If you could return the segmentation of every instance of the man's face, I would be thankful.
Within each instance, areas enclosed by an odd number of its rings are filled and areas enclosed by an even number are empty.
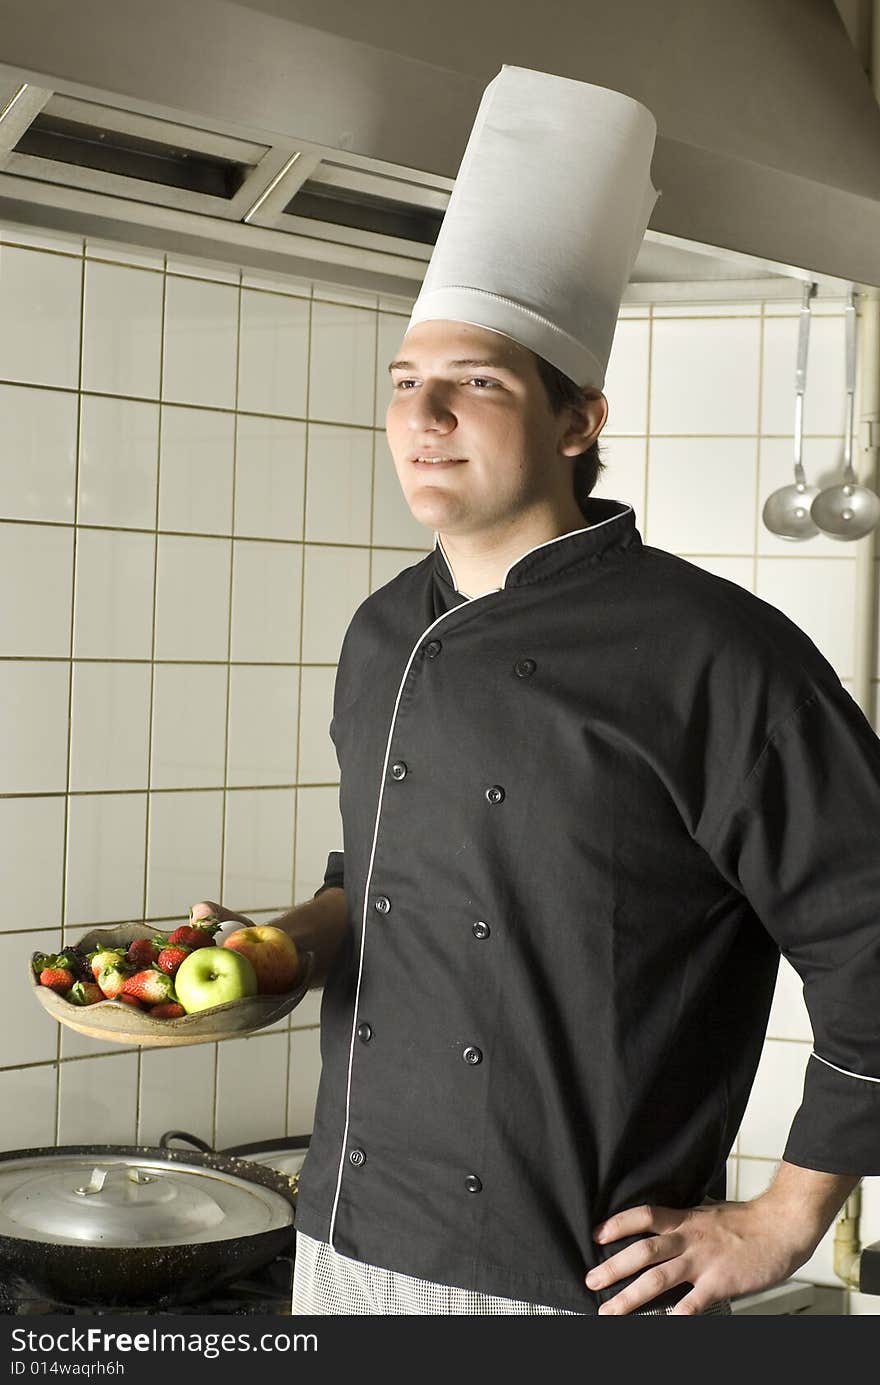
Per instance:
[[[420,322],[407,333],[391,369],[393,396],[385,417],[388,440],[404,496],[415,518],[428,527],[446,534],[474,534],[505,525],[539,503],[552,498],[565,502],[571,491],[570,467],[562,458],[586,449],[584,425],[572,432],[572,412],[553,414],[533,354],[507,337],[480,327],[448,321]],[[586,434],[603,423],[607,407],[602,392],[594,391],[593,418],[586,420]]]

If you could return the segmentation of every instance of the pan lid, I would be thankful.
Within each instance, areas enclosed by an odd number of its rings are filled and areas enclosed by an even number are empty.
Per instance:
[[[215,1242],[255,1235],[293,1224],[293,1204],[274,1189],[239,1173],[182,1159],[177,1151],[173,1161],[145,1150],[104,1154],[58,1150],[0,1162],[0,1235],[50,1244],[133,1248]]]
[[[288,1176],[299,1173],[308,1151],[304,1149],[298,1149],[294,1150],[281,1148],[277,1148],[273,1150],[249,1153],[245,1156],[251,1161],[268,1167]]]

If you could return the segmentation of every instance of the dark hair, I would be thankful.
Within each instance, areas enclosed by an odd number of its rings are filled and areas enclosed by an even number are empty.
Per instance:
[[[552,413],[557,414],[570,405],[577,405],[583,402],[583,390],[570,378],[542,357],[536,354],[538,372],[545,387]],[[597,437],[586,451],[574,457],[574,495],[579,503],[588,497],[596,485],[600,475],[605,469],[605,465],[600,459],[599,441]]]

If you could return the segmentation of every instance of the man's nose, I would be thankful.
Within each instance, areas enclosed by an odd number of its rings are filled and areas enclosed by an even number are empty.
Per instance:
[[[413,391],[408,401],[408,421],[410,428],[414,431],[429,429],[446,432],[456,427],[456,419],[447,390],[441,385],[431,385],[425,381],[417,391]]]

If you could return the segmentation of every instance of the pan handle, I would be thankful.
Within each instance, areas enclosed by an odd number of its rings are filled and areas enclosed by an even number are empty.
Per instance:
[[[170,1130],[163,1133],[159,1140],[159,1147],[163,1149],[171,1148],[171,1140],[180,1140],[190,1144],[197,1149],[208,1154],[212,1154],[216,1152],[212,1146],[198,1137],[186,1131],[180,1130]]]

